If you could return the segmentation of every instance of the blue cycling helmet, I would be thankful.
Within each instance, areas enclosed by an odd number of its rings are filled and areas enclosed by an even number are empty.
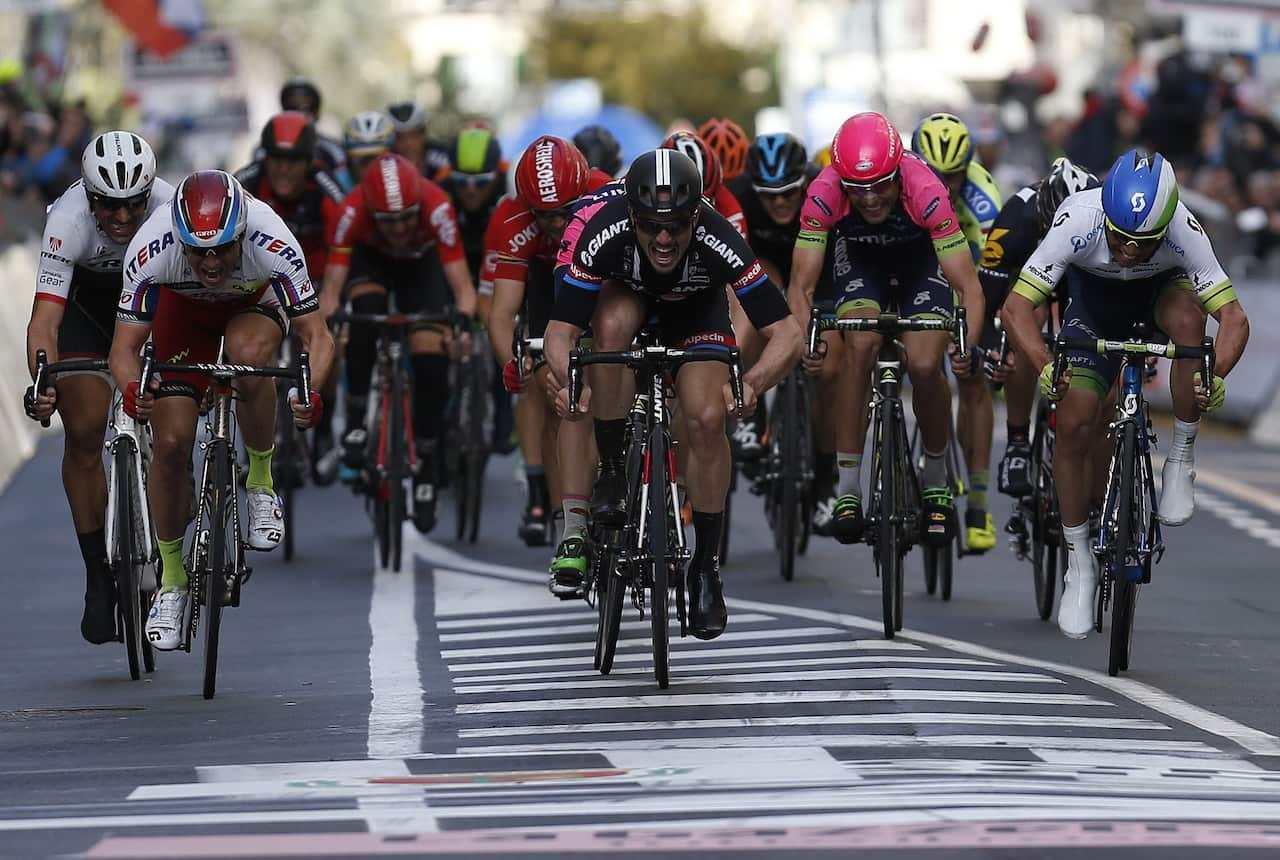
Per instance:
[[[805,146],[794,136],[788,133],[775,133],[758,136],[748,150],[746,170],[753,185],[767,189],[773,193],[781,193],[803,185],[807,177],[808,158]]]
[[[1173,218],[1179,198],[1178,188],[1172,165],[1159,154],[1146,156],[1134,149],[1120,156],[1113,165],[1103,184],[1102,191],[1102,203],[1108,227],[1134,240],[1162,237]]]

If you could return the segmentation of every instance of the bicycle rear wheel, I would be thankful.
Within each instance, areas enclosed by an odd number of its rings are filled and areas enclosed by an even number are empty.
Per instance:
[[[1136,458],[1136,427],[1131,421],[1124,425],[1119,454],[1120,479],[1118,488],[1117,527],[1112,556],[1113,566],[1110,571],[1103,571],[1102,575],[1111,575],[1115,578],[1112,599],[1113,607],[1108,668],[1108,674],[1114,676],[1128,667],[1137,584],[1129,575],[1128,559],[1134,534],[1132,518],[1134,511],[1134,465]]]
[[[668,523],[668,442],[664,429],[660,426],[654,428],[650,436],[649,457],[647,526],[648,527],[649,563],[651,575],[650,615],[654,672],[659,688],[666,689],[669,684],[669,622],[668,618],[669,600],[667,527]]]
[[[1036,606],[1040,618],[1047,621],[1051,617],[1058,580],[1066,570],[1065,543],[1062,537],[1052,475],[1052,462],[1046,462],[1047,446],[1045,439],[1048,428],[1043,415],[1038,415],[1036,433],[1031,454],[1032,494],[1030,499],[1031,513],[1030,523],[1031,555]]]
[[[209,444],[206,456],[213,458],[211,503],[208,508],[209,526],[209,566],[207,571],[197,574],[203,577],[202,590],[204,603],[201,620],[205,632],[203,694],[204,699],[211,699],[215,695],[221,618],[229,565],[233,573],[236,561],[235,536],[228,526],[231,521],[231,505],[236,504],[236,488],[232,482],[231,465],[232,453],[226,440],[216,439]]]
[[[145,555],[138,551],[142,536],[135,511],[133,483],[134,462],[131,442],[122,441],[113,453],[112,471],[115,496],[112,557],[111,562],[118,599],[117,604],[126,648],[130,675],[133,680],[139,680],[144,670],[146,643],[144,628],[139,566]]]

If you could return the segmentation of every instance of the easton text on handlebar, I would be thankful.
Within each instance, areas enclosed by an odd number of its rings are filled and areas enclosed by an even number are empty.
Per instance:
[[[151,381],[156,372],[168,371],[207,374],[219,382],[229,382],[241,377],[262,377],[292,379],[299,385],[299,403],[310,404],[311,378],[309,355],[305,352],[300,353],[296,368],[273,366],[258,366],[221,363],[194,363],[156,362],[154,356],[154,344],[149,342],[144,346],[140,390],[141,394],[147,392]]]
[[[883,335],[894,336],[902,332],[919,331],[943,331],[951,333],[959,354],[964,355],[968,353],[966,311],[963,306],[956,306],[953,319],[922,319],[901,317],[894,313],[883,313],[873,318],[838,319],[822,318],[821,311],[817,306],[811,309],[808,337],[809,354],[816,357],[818,340],[820,332],[833,330],[848,331],[875,332]]]
[[[730,382],[738,412],[744,409],[744,392],[740,353],[736,346],[727,350],[713,349],[674,349],[661,346],[648,346],[625,351],[613,352],[585,352],[576,349],[569,355],[569,410],[576,414],[581,388],[581,375],[583,366],[595,364],[619,364],[635,370],[645,370],[651,372],[662,369],[674,371],[684,364],[694,362],[715,361],[726,364],[730,371]]]
[[[40,349],[36,351],[35,371],[32,387],[39,397],[47,386],[47,377],[61,373],[93,371],[104,371],[108,369],[108,363],[106,359],[71,359],[63,360],[50,364],[46,350]],[[49,427],[51,423],[50,419],[44,419],[40,422],[43,427]]]
[[[1055,389],[1066,365],[1067,351],[1074,350],[1102,354],[1124,354],[1161,357],[1171,359],[1199,359],[1201,363],[1202,380],[1206,388],[1211,388],[1214,376],[1216,357],[1213,338],[1205,337],[1199,347],[1182,346],[1171,343],[1155,343],[1136,338],[1125,340],[1074,338],[1059,337],[1054,341],[1055,353],[1053,375],[1053,385]]]

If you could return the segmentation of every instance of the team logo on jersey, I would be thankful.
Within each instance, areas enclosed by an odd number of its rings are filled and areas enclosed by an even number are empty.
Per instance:
[[[49,238],[49,244],[50,250],[55,252],[59,251],[64,241],[60,238],[51,236]]]
[[[810,200],[828,216],[832,216],[833,213],[829,206],[823,200],[816,196],[811,196]]]
[[[941,200],[940,198],[934,198],[925,209],[923,213],[923,218],[926,219],[931,216],[940,204]]]
[[[718,238],[703,228],[699,228],[699,238],[704,245],[719,255],[731,265],[735,267],[741,267],[745,265],[745,261],[724,241]]]
[[[1071,243],[1074,251],[1077,252],[1084,249],[1086,247],[1087,243],[1083,236],[1073,235],[1071,238]]]
[[[1059,213],[1059,214],[1054,221],[1052,226],[1057,227],[1064,223],[1070,216],[1070,212],[1064,211]]]
[[[947,218],[942,221],[938,226],[938,230],[940,231],[949,229],[953,224],[953,219]]]

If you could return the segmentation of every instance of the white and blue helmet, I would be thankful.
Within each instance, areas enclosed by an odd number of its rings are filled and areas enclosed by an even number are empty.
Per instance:
[[[1120,156],[1113,165],[1103,184],[1102,201],[1105,216],[1111,228],[1127,236],[1139,239],[1162,236],[1174,216],[1179,197],[1177,183],[1172,165],[1159,154],[1144,155],[1135,149]]]

